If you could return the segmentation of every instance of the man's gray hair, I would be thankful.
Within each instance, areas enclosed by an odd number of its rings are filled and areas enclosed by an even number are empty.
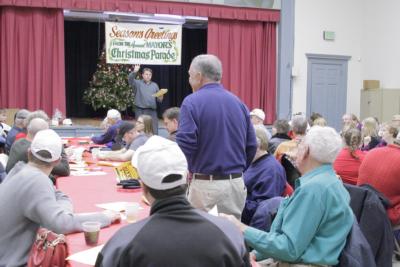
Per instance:
[[[164,111],[163,116],[163,117],[168,119],[171,120],[176,119],[179,123],[180,109],[179,107],[171,107]]]
[[[42,110],[37,110],[32,112],[31,112],[26,119],[27,121],[27,125],[29,125],[32,120],[36,118],[40,118],[46,121],[47,123],[50,120],[47,114],[47,113]]]
[[[49,128],[49,126],[48,122],[41,118],[33,118],[30,122],[27,127],[27,133],[33,138],[36,134],[38,132]]]
[[[308,122],[306,117],[302,115],[296,115],[292,117],[291,124],[292,129],[294,133],[300,135],[304,135],[306,132],[308,126]]]
[[[211,81],[220,82],[222,78],[222,64],[219,58],[214,55],[208,54],[203,54],[197,56],[193,59],[191,64],[194,69],[200,72],[200,73]]]
[[[26,118],[27,118],[30,112],[28,110],[24,109],[20,109],[15,115],[14,124],[19,127],[24,127],[25,129],[26,124],[23,124],[26,122]]]
[[[309,152],[311,157],[321,163],[332,163],[335,159],[342,147],[342,140],[340,136],[336,131],[336,130],[330,127],[313,126],[308,132],[305,137],[303,143],[309,147]]]

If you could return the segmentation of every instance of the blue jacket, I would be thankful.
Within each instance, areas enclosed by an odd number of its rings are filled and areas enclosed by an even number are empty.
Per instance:
[[[284,190],[286,185],[286,174],[281,164],[270,153],[262,156],[251,164],[244,174],[244,180],[247,190],[247,194],[245,206],[242,215],[242,223],[249,224],[260,202],[273,197],[282,196]]]
[[[99,136],[96,136],[92,137],[92,141],[96,144],[107,144],[107,147],[111,148],[112,144],[116,142],[115,139],[118,133],[119,128],[123,121],[121,120],[119,120],[113,125],[109,127],[105,133]]]
[[[229,92],[220,83],[213,83],[205,85],[195,92],[185,98],[181,106],[179,127],[176,137],[176,141],[184,153],[188,161],[189,169],[192,173],[198,173],[218,175],[225,175],[244,172],[253,160],[257,147],[254,129],[251,123],[248,109],[241,101],[238,97]]]

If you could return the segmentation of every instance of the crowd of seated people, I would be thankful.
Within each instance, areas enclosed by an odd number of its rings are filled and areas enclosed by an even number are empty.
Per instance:
[[[356,185],[370,185],[389,200],[390,205],[387,209],[388,216],[393,226],[400,224],[400,187],[396,181],[400,172],[400,140],[398,115],[394,116],[392,121],[379,125],[375,118],[367,118],[359,125],[357,120],[349,120],[346,115],[340,137],[333,129],[326,126],[326,120],[321,117],[314,118],[311,129],[304,115],[295,115],[290,122],[285,120],[277,120],[273,126],[273,135],[269,140],[264,126],[255,124],[254,129],[257,145],[257,150],[253,160],[244,173],[243,177],[247,191],[246,203],[240,221],[228,215],[223,216],[238,226],[246,240],[254,250],[250,256],[254,262],[270,258],[269,262],[294,263],[306,263],[312,265],[332,265],[337,264],[353,222],[349,205],[349,197],[341,183]],[[2,184],[0,190],[10,191],[9,187],[18,187],[24,196],[37,197],[30,190],[37,185],[33,184],[27,188],[14,184],[17,180],[23,184],[25,177],[36,175],[41,178],[42,173],[58,176],[69,176],[68,160],[62,147],[53,151],[40,150],[40,146],[47,147],[45,144],[52,142],[58,147],[57,135],[49,130],[49,117],[41,110],[27,113],[23,110],[21,115],[15,115],[16,120],[23,118],[22,127],[13,127],[26,132],[26,136],[14,141],[11,145],[8,160],[5,164]],[[151,116],[141,115],[134,123],[117,119],[113,125],[117,124],[110,139],[123,145],[122,149],[114,151],[105,151],[98,158],[109,160],[130,161],[153,135]],[[287,182],[286,174],[280,160],[283,155],[288,156],[301,175],[297,180],[292,196],[283,200],[268,232],[248,226],[260,202],[284,195]],[[53,211],[45,207],[46,212],[35,214],[39,221],[28,222],[36,226],[28,232],[22,232],[23,238],[31,239],[39,224],[59,233],[65,233],[82,230],[79,221],[88,219],[87,215],[74,215],[70,224],[65,224],[62,228],[56,221],[46,222],[46,216]],[[179,119],[179,109],[174,108],[164,113],[164,122],[173,138],[178,129]],[[8,248],[14,248],[15,242],[0,254],[0,263],[26,261],[28,246],[13,256]],[[48,194],[54,194],[57,212],[72,214],[66,195],[49,188]],[[115,220],[116,214],[101,213],[92,215],[105,226]],[[332,239],[334,246],[323,251],[320,247],[326,247],[318,243],[319,236],[326,236]],[[98,258],[98,267],[107,262],[111,243],[101,254],[103,258]],[[269,152],[269,142],[278,143],[276,155]],[[8,192],[0,194],[4,199],[3,203],[10,202],[12,195]],[[322,206],[314,214],[309,208],[317,203]],[[40,153],[35,153],[35,139],[38,143]],[[3,224],[0,230],[7,231],[9,224]],[[48,183],[34,177],[42,186]],[[183,188],[175,195],[180,196],[187,189]],[[37,168],[43,171],[36,174],[36,170],[31,168]],[[20,220],[11,223],[28,223]],[[301,225],[301,232],[295,229]],[[2,207],[3,212],[7,213],[7,209]],[[153,191],[150,188],[150,199]],[[308,223],[301,223],[302,219]]]
[[[315,113],[309,120],[302,114],[296,114],[290,120],[280,119],[273,122],[272,136],[264,125],[265,113],[260,109],[249,110],[237,97],[223,89],[220,83],[222,76],[222,64],[214,55],[202,55],[195,58],[189,69],[189,81],[194,93],[185,100],[181,108],[171,108],[163,114],[164,124],[170,136],[166,139],[154,134],[152,116],[140,115],[135,122],[122,120],[120,112],[114,109],[108,110],[106,119],[107,125],[104,134],[90,138],[95,143],[106,147],[98,156],[100,160],[131,161],[141,178],[142,189],[151,206],[149,217],[121,228],[107,243],[98,255],[96,266],[191,266],[200,262],[202,266],[250,266],[251,262],[259,262],[260,266],[331,266],[340,265],[346,251],[356,258],[368,254],[375,244],[367,244],[361,253],[360,246],[347,244],[369,242],[357,228],[359,218],[355,216],[347,186],[369,187],[390,205],[383,206],[392,225],[400,225],[400,133],[400,115],[394,115],[392,121],[380,124],[375,117],[365,118],[361,123],[354,114],[343,114],[343,129],[338,133],[321,114]],[[82,231],[82,221],[98,220],[104,228],[119,219],[118,214],[110,212],[83,214],[74,213],[69,197],[58,191],[48,177],[69,176],[68,158],[57,133],[49,129],[49,117],[42,111],[21,110],[16,113],[14,126],[7,129],[0,109],[1,134],[0,139],[0,154],[9,154],[7,163],[0,158],[0,252],[0,266],[25,266],[38,228],[45,227],[57,233],[69,233]],[[267,229],[257,229],[250,226],[253,217],[263,211],[259,208],[269,201],[279,199],[278,207]],[[214,217],[206,213],[215,205],[221,216]],[[298,174],[289,173],[284,164],[285,159]],[[289,180],[295,189],[288,194]],[[225,108],[209,104],[213,100]],[[355,232],[358,236],[355,241],[352,236]],[[377,266],[373,262],[365,266]]]

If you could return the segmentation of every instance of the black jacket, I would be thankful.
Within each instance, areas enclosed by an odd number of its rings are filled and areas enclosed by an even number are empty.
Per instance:
[[[111,266],[160,267],[172,266],[176,267],[185,266],[229,267],[250,266],[248,255],[244,243],[243,237],[235,225],[223,218],[216,217],[191,207],[185,196],[177,196],[154,202],[149,217],[134,224],[129,225],[119,230],[107,243],[99,255],[95,266],[102,266],[107,267]]]
[[[394,244],[392,228],[384,207],[390,202],[372,188],[368,186],[364,186],[360,187],[344,184],[345,187],[348,191],[351,197],[350,205],[358,221],[360,228],[371,247],[375,260],[377,266],[382,267],[388,267],[392,266],[393,244]]]

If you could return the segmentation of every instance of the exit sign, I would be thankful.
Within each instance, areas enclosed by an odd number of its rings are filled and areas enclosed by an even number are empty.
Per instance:
[[[333,31],[323,31],[323,39],[329,41],[334,41],[335,39],[335,32]]]

